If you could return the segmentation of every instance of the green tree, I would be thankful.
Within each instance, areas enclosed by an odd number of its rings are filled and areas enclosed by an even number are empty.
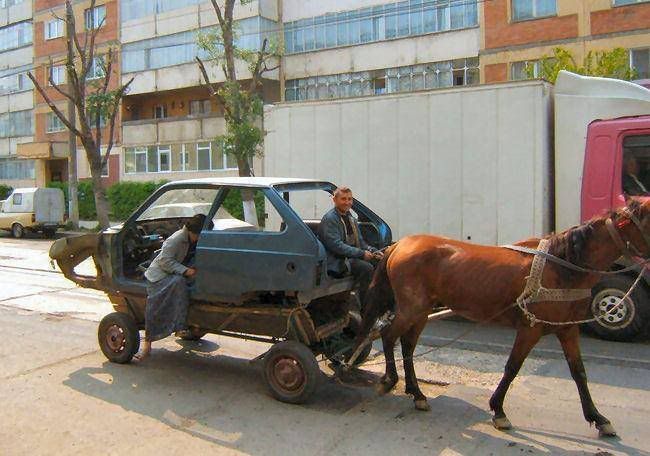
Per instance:
[[[555,83],[558,73],[562,70],[566,70],[581,75],[630,80],[636,76],[636,72],[629,64],[629,54],[627,50],[619,47],[608,51],[589,51],[579,65],[575,58],[570,51],[561,47],[556,47],[553,51],[553,56],[544,55],[539,62],[539,71],[536,75],[534,65],[529,63],[526,67],[526,73],[529,78],[533,78],[537,77]]]
[[[99,226],[103,229],[109,227],[109,214],[110,208],[104,185],[101,178],[102,170],[106,167],[115,139],[116,118],[122,97],[127,93],[133,77],[125,84],[117,83],[115,89],[109,90],[111,79],[119,75],[115,67],[115,50],[111,47],[101,56],[97,55],[96,38],[106,18],[101,19],[99,23],[94,23],[94,14],[86,27],[77,27],[71,1],[66,0],[64,22],[66,26],[66,35],[67,57],[65,58],[66,80],[64,84],[57,84],[49,73],[48,80],[50,85],[70,103],[71,109],[66,113],[59,109],[43,86],[30,71],[28,75],[37,90],[54,113],[83,146],[90,168],[93,191]],[[102,129],[104,122],[108,129],[106,150],[102,155]],[[96,0],[91,0],[90,11],[94,10]],[[54,64],[50,60],[49,67]]]
[[[251,165],[253,158],[263,154],[262,144],[264,139],[263,122],[263,103],[261,94],[262,84],[262,74],[279,68],[278,59],[281,55],[279,40],[271,41],[264,36],[258,50],[248,49],[238,46],[237,39],[240,33],[233,18],[234,7],[237,2],[242,5],[249,4],[253,0],[225,0],[223,7],[218,6],[217,0],[211,0],[218,22],[217,27],[210,31],[199,35],[197,44],[206,54],[211,63],[221,69],[226,79],[221,85],[211,82],[204,63],[199,57],[196,58],[206,86],[211,96],[215,98],[224,111],[224,118],[226,125],[226,133],[216,138],[226,153],[237,161],[239,176],[245,177],[253,175]],[[243,196],[246,220],[257,225],[255,205],[252,194]],[[250,79],[242,80],[237,73],[237,62],[245,62],[250,74]]]

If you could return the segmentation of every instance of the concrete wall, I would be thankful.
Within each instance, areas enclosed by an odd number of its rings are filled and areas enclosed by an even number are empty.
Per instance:
[[[433,233],[484,244],[501,244],[548,232],[552,224],[549,198],[551,149],[550,140],[550,86],[540,82],[450,89],[416,93],[325,102],[290,103],[267,107],[264,170],[266,176],[302,177],[324,179],[352,187],[356,196],[389,222],[396,239],[413,233]],[[319,218],[328,207],[315,207],[313,216]]]
[[[126,122],[123,125],[123,146],[130,146],[162,144],[199,141],[202,139],[209,140],[225,132],[225,120],[221,117],[207,117],[199,119],[191,119],[175,120],[171,119],[165,120],[153,120]]]

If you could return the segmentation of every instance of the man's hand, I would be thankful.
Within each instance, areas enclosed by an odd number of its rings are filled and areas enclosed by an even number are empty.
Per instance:
[[[363,260],[367,261],[371,261],[374,257],[373,253],[367,250],[365,252],[364,250]]]
[[[189,278],[195,276],[196,272],[196,268],[192,267],[190,267],[184,272],[183,276]]]
[[[377,260],[381,260],[384,256],[384,253],[381,251],[376,251],[373,253],[373,257]]]

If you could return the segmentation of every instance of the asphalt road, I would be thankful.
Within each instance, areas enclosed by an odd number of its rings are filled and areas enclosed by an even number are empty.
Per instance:
[[[393,393],[379,397],[362,380],[373,381],[381,368],[381,353],[364,369],[369,373],[350,386],[335,381],[325,363],[321,363],[325,376],[313,401],[299,407],[276,402],[269,395],[261,377],[259,364],[248,361],[268,349],[267,345],[214,336],[194,344],[169,338],[155,345],[153,358],[139,365],[117,365],[106,362],[96,343],[97,321],[112,309],[102,293],[78,288],[50,266],[47,256],[50,240],[0,238],[0,322],[4,337],[0,349],[3,369],[0,375],[0,454],[154,454],[198,451],[210,454],[478,454],[650,454],[650,435],[646,432],[650,408],[649,344],[617,344],[585,337],[582,344],[593,397],[601,412],[610,418],[622,437],[604,441],[584,422],[575,388],[555,339],[544,340],[523,367],[506,400],[506,409],[516,429],[503,433],[492,428],[487,402],[501,375],[513,333],[507,329],[480,327],[461,341],[418,358],[416,369],[433,411],[416,412],[401,382]],[[418,354],[455,337],[468,327],[466,322],[435,322],[426,329]]]

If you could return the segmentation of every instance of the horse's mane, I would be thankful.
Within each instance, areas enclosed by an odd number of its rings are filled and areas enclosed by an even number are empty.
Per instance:
[[[597,216],[582,224],[568,229],[560,233],[552,234],[545,238],[551,241],[549,249],[549,253],[572,263],[578,266],[584,266],[583,259],[586,244],[593,233],[596,224],[609,218],[616,220],[622,215],[626,209],[624,208],[613,211],[607,211],[601,215]],[[632,199],[628,202],[627,209],[636,216],[640,218],[642,207],[641,202],[637,199]]]

